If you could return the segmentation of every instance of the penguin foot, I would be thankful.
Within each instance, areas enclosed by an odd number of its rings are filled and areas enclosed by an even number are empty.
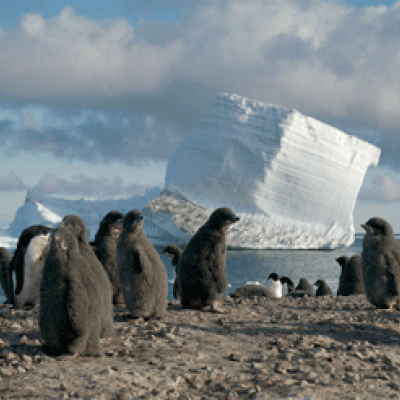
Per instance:
[[[213,302],[209,307],[209,311],[215,313],[217,313],[224,314],[228,312],[221,307],[219,305],[217,302]]]

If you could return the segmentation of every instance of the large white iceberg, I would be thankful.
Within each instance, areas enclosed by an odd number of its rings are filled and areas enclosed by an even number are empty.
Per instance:
[[[380,149],[366,142],[294,110],[247,99],[238,95],[221,94],[201,119],[196,127],[185,139],[169,160],[167,168],[165,186],[169,191],[159,198],[150,202],[145,210],[151,220],[154,229],[159,228],[162,235],[169,235],[180,241],[196,227],[200,212],[204,221],[212,209],[223,206],[231,207],[242,219],[229,230],[228,243],[231,247],[260,248],[333,248],[352,245],[355,235],[353,216],[354,206],[367,169],[371,165],[378,165]],[[186,233],[182,236],[176,234],[177,230]],[[187,204],[193,204],[187,210]]]

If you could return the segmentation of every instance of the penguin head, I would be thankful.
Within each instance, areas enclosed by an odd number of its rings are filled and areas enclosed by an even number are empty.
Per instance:
[[[238,221],[240,218],[235,215],[231,209],[226,207],[222,207],[215,210],[214,211],[209,218],[208,223],[210,226],[216,229],[226,229],[232,224]]]
[[[390,224],[385,220],[381,218],[377,217],[374,217],[369,219],[366,223],[361,225],[361,227],[365,230],[367,235],[380,236],[394,236],[393,230]]]
[[[59,223],[59,227],[62,228],[64,227],[68,229],[71,233],[75,235],[79,242],[83,242],[86,243],[87,241],[87,229],[84,223],[81,218],[76,215],[72,214],[64,217],[63,220]]]
[[[132,210],[126,214],[123,220],[123,229],[127,232],[136,232],[142,229],[143,221],[143,217],[142,213],[138,210]]]
[[[341,256],[337,258],[336,257],[336,261],[342,268],[346,265],[350,258],[346,256]]]
[[[279,275],[276,273],[271,273],[268,277],[268,279],[272,279],[272,280],[276,281],[280,280]]]
[[[73,249],[77,248],[78,244],[75,234],[66,227],[62,226],[54,231],[50,239],[49,246],[50,249],[57,252],[68,252]]]
[[[314,285],[318,287],[318,288],[323,286],[325,285],[325,281],[322,279],[317,280],[314,284]]]
[[[169,245],[165,247],[164,247],[162,251],[162,253],[172,257],[182,254],[182,251],[178,246],[174,245]]]
[[[292,280],[288,277],[286,276],[282,276],[280,280],[282,284],[286,284],[289,292],[294,290],[294,284]]]
[[[100,223],[99,230],[106,232],[111,231],[109,230],[117,229],[118,226],[120,226],[120,231],[122,227],[122,223],[124,215],[121,212],[113,210],[106,214],[106,215],[102,220]]]

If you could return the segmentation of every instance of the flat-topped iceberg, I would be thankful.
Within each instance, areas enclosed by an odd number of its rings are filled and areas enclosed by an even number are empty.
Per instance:
[[[221,94],[195,127],[171,156],[167,166],[165,187],[169,190],[146,206],[146,212],[150,217],[154,230],[159,229],[166,235],[179,241],[195,232],[187,226],[197,227],[200,220],[204,221],[213,209],[227,205],[240,215],[241,220],[231,227],[227,237],[229,246],[249,248],[282,248],[305,249],[333,248],[352,245],[355,235],[353,216],[354,206],[367,169],[372,165],[378,165],[380,149],[364,141],[296,111],[252,100],[233,94]]]

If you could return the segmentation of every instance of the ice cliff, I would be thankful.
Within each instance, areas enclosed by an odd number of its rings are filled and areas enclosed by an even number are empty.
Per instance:
[[[195,129],[187,136],[168,162],[165,186],[167,190],[158,198],[151,201],[144,209],[155,237],[166,237],[177,242],[185,242],[215,207],[228,206],[241,216],[241,221],[232,226],[228,234],[228,244],[232,247],[313,249],[349,246],[354,242],[353,209],[368,166],[379,164],[380,149],[364,141],[296,111],[252,100],[233,94],[221,94],[201,119]]]

